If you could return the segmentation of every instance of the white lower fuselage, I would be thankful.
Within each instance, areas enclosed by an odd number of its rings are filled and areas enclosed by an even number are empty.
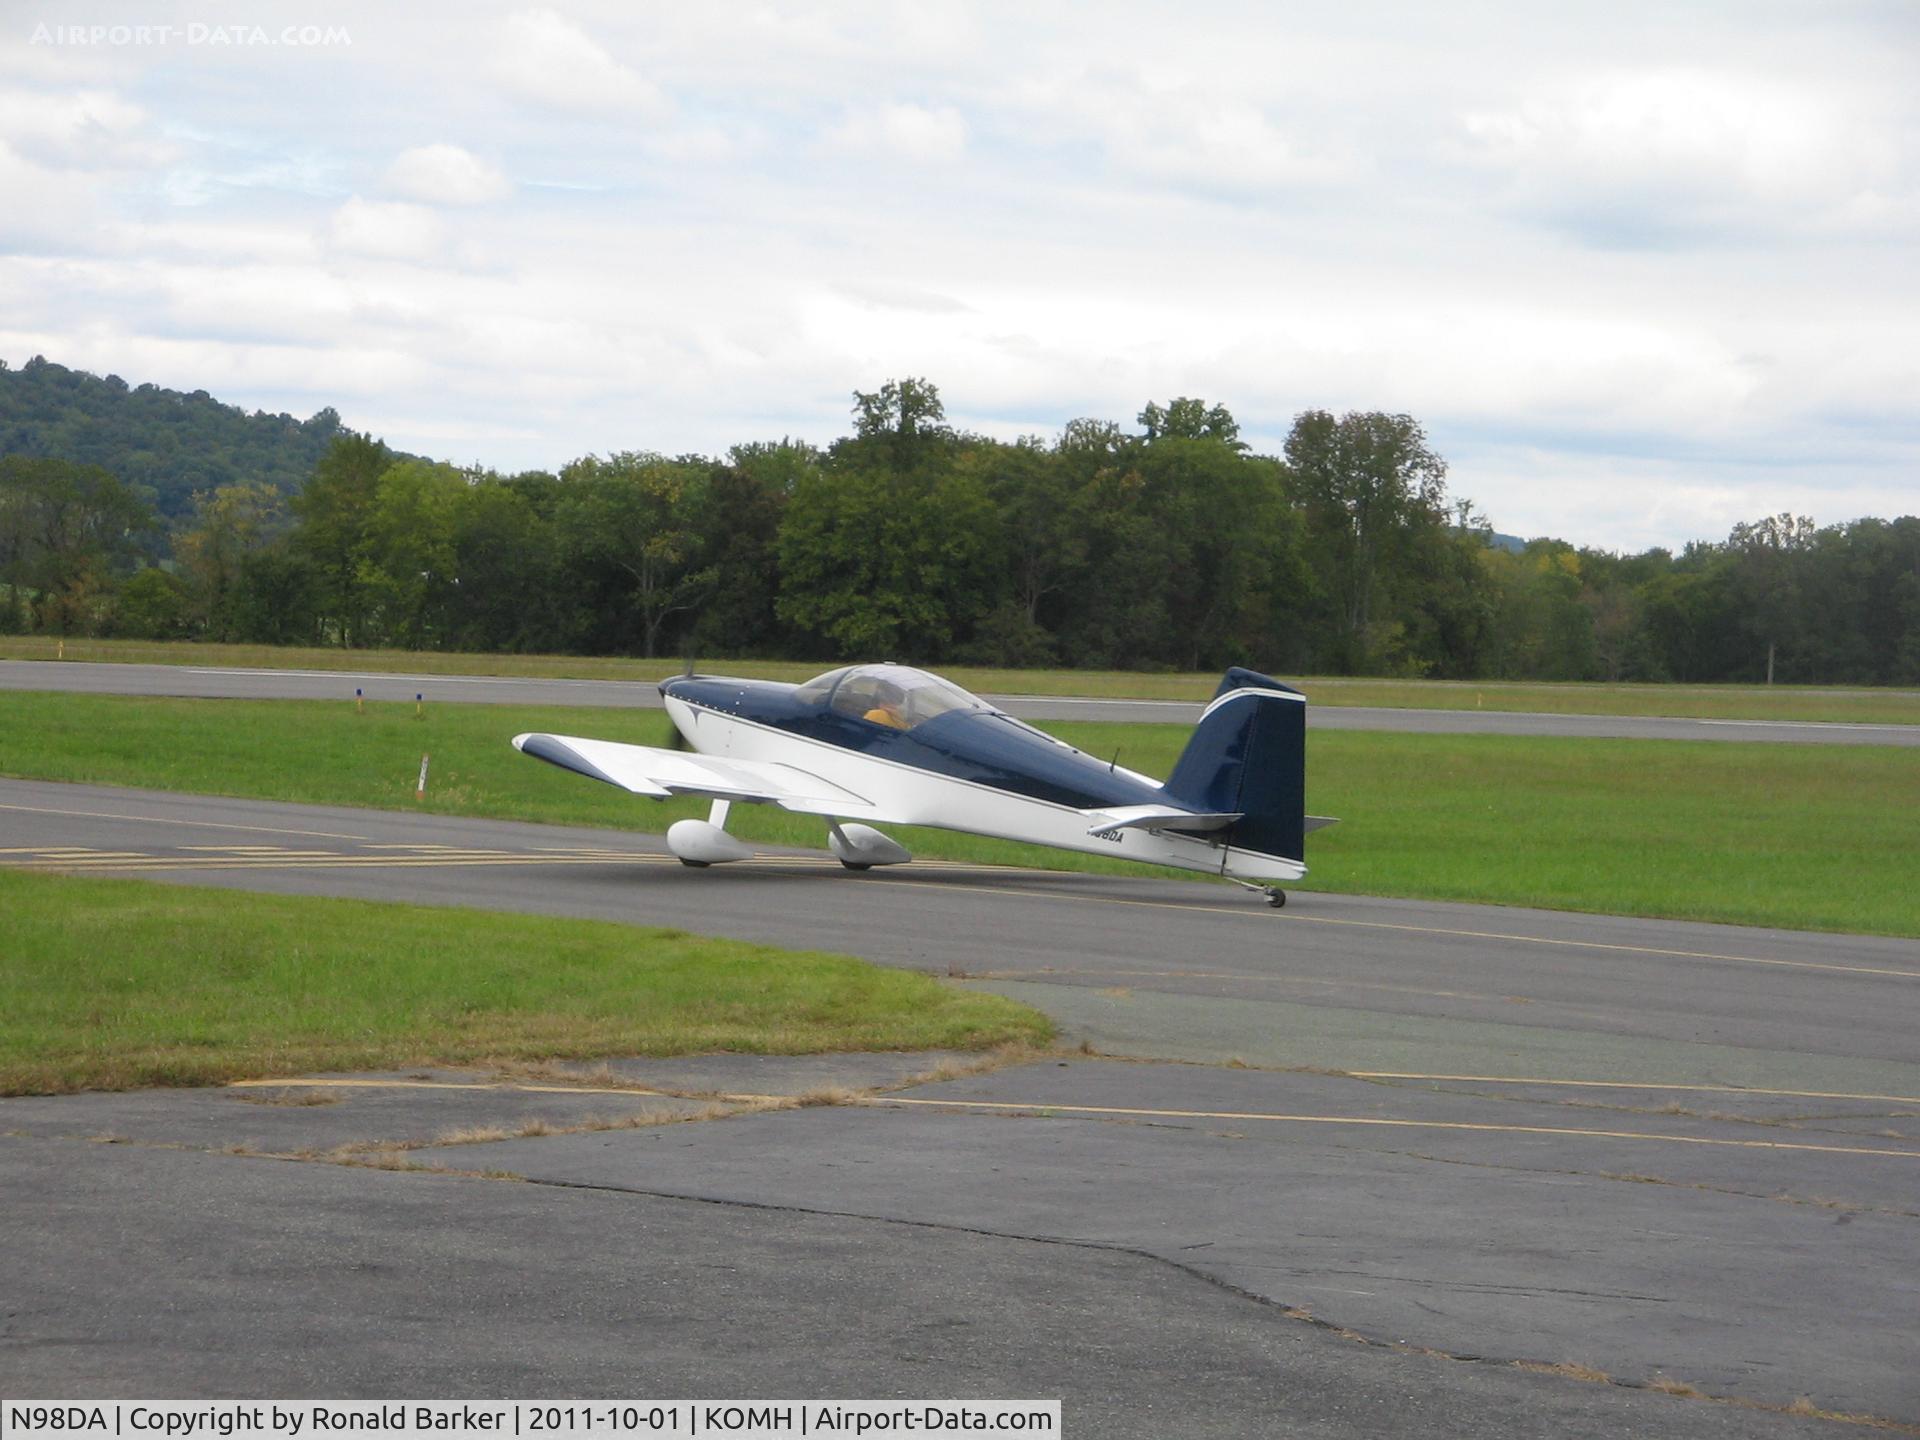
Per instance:
[[[1298,879],[1306,874],[1305,864],[1174,833],[1128,828],[1097,836],[1088,833],[1092,822],[1087,811],[869,755],[668,696],[664,704],[673,723],[696,752],[717,757],[784,764],[816,775],[868,801],[870,810],[850,809],[840,820],[933,827],[1131,861],[1216,874],[1259,883]]]

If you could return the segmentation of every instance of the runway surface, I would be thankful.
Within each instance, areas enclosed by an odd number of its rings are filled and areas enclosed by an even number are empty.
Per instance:
[[[1920,1424],[1920,944],[1895,940],[1309,895],[1278,913],[1227,887],[934,864],[856,875],[803,851],[697,873],[678,866],[654,836],[25,782],[0,782],[0,860],[23,868],[602,917],[855,953],[1034,1002],[1097,1052],[899,1089],[913,1065],[856,1056],[801,1062],[732,1057],[621,1065],[619,1081],[665,1092],[792,1093],[827,1080],[870,1092],[869,1103],[510,1139],[528,1115],[677,1102],[623,1092],[591,1097],[431,1072],[282,1089],[333,1103],[261,1107],[228,1090],[0,1101],[0,1173],[11,1196],[0,1291],[39,1297],[0,1331],[0,1387],[54,1393],[471,1393],[476,1386],[570,1394],[635,1388],[614,1354],[656,1356],[659,1385],[692,1393],[1066,1394],[1069,1412],[1117,1434],[1271,1433],[1278,1414],[1302,1432],[1809,1434],[1827,1423],[1780,1413],[1795,1401]],[[286,1155],[350,1141],[405,1140],[415,1161],[533,1183],[276,1164],[214,1152],[235,1143]],[[509,1139],[436,1147],[435,1135],[490,1121]],[[525,1336],[524,1371],[488,1369],[513,1336]],[[1734,1399],[1732,1406],[1653,1393],[1652,1384]]]
[[[417,694],[436,703],[482,703],[658,709],[662,702],[653,684],[618,681],[222,668],[82,662],[0,661],[0,689],[254,699],[352,699],[356,688],[375,701],[412,700]],[[1309,705],[1309,726],[1324,729],[1431,733],[1920,746],[1920,725],[1696,719]],[[1011,713],[1029,720],[1085,720],[1193,724],[1203,707],[1188,702],[1039,696],[988,696]]]

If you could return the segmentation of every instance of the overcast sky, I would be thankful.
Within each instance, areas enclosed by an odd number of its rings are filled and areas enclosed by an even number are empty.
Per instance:
[[[1146,401],[1190,394],[1228,405],[1257,449],[1276,452],[1298,410],[1388,409],[1414,414],[1497,529],[1623,549],[1723,537],[1735,521],[1787,509],[1827,522],[1920,509],[1920,4],[1560,4],[776,4],[736,3],[81,5],[0,0],[0,358],[50,360],[304,416],[325,405],[402,448],[514,470],[625,447],[716,453],[743,440],[844,434],[851,393],[908,374],[935,380],[955,423],[1001,437],[1056,433],[1078,415],[1132,422]]]

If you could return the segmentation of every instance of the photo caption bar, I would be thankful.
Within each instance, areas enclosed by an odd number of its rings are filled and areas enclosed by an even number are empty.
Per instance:
[[[8,1400],[0,1403],[0,1440],[64,1440],[73,1435],[186,1440],[312,1440],[316,1437],[367,1434],[413,1440],[417,1437],[533,1437],[537,1440],[640,1436],[671,1440],[720,1435],[740,1440],[781,1440],[794,1436],[950,1435],[1061,1435],[1061,1400],[679,1400],[351,1401],[64,1401]]]

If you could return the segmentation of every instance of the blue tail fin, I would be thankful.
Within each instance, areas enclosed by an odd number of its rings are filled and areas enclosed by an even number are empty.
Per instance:
[[[1305,697],[1301,692],[1261,674],[1237,667],[1228,670],[1164,787],[1170,798],[1203,812],[1243,814],[1223,838],[1233,847],[1294,860],[1304,860]]]

